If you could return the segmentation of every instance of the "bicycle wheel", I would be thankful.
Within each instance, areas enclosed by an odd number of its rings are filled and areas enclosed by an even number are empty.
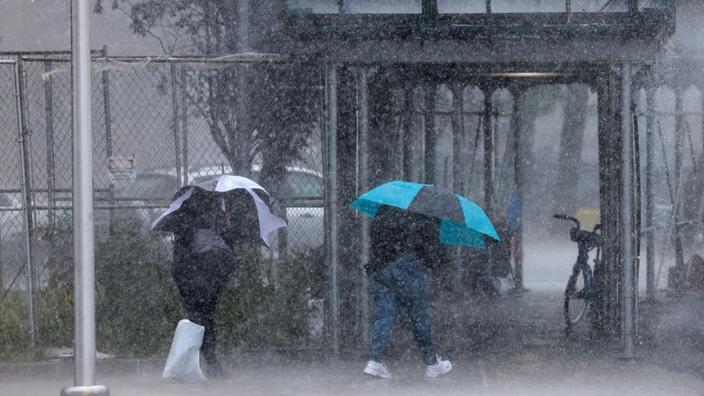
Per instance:
[[[569,278],[565,292],[564,303],[564,318],[568,328],[575,325],[584,318],[589,306],[589,303],[585,297],[584,289],[585,285],[585,276],[584,272],[580,270],[578,265],[575,264],[572,274]]]

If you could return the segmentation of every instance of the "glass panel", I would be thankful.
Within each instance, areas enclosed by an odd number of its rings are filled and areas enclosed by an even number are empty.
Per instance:
[[[486,9],[486,0],[437,0],[438,8],[438,13],[485,13]]]
[[[287,0],[287,7],[291,12],[322,14],[335,14],[340,13],[340,5],[344,13],[357,14],[417,14],[422,12],[422,0],[387,0],[383,1],[373,0]],[[491,0],[492,13],[566,12],[566,0]],[[627,0],[571,0],[571,8],[573,12],[627,12]],[[486,9],[486,0],[437,0],[437,4],[439,13],[484,13]],[[663,8],[667,6],[667,0],[639,0],[639,9],[656,8]]]
[[[344,7],[346,12],[354,14],[418,14],[422,12],[422,0],[386,0],[382,1],[376,0],[344,0]]]
[[[341,5],[343,13],[356,14],[418,14],[422,12],[422,0],[347,0],[342,1],[336,0],[287,0],[287,6],[290,11],[296,13],[331,14],[339,14]]]
[[[565,12],[566,8],[566,0],[491,0],[492,13],[520,13]],[[573,12],[623,12],[627,11],[627,0],[571,0],[571,8]],[[486,10],[486,0],[437,0],[438,6],[439,13],[484,13]],[[652,8],[659,8],[664,7],[666,0],[639,0],[639,9]]]
[[[572,12],[623,12],[627,11],[626,0],[572,0]]]
[[[288,10],[294,13],[303,13],[326,14],[334,14],[339,13],[339,8],[336,0],[287,0],[287,4]]]
[[[667,8],[667,7],[672,5],[672,2],[669,0],[639,0],[638,5],[640,10],[651,8]]]
[[[565,12],[565,0],[524,0],[520,1],[512,0],[492,0],[492,13],[519,13],[534,12],[538,13],[549,12]]]

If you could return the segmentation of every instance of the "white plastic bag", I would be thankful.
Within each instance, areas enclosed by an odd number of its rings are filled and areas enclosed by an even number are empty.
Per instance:
[[[200,355],[199,350],[201,346],[204,334],[205,328],[186,319],[182,319],[177,325],[174,337],[162,376],[164,378],[171,378],[181,382],[196,382],[207,381],[200,368]]]

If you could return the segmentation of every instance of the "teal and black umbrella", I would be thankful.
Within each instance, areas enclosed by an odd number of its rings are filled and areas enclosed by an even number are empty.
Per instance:
[[[476,248],[485,248],[485,235],[496,240],[500,240],[492,222],[480,206],[464,197],[437,186],[401,181],[393,181],[379,185],[356,199],[350,206],[368,215],[371,219],[375,217],[380,207],[386,205],[416,213],[440,219],[440,242],[447,244],[458,245]]]

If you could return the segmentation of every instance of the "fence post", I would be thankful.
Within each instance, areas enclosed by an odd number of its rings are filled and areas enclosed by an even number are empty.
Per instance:
[[[110,92],[109,73],[107,69],[102,72],[103,99],[104,115],[104,122],[106,142],[106,155],[109,162],[113,155],[112,138],[112,126],[111,111]],[[109,231],[112,233],[114,217],[114,185],[110,181],[108,189],[108,199],[110,204],[109,215]],[[106,58],[108,57],[108,47],[103,45],[102,56]]]
[[[53,241],[53,232],[55,224],[55,212],[54,208],[55,204],[55,169],[54,146],[53,99],[53,78],[50,73],[53,67],[51,60],[45,62],[45,72],[48,76],[44,83],[45,93],[45,112],[46,134],[47,176],[47,200],[49,205],[48,216],[48,221],[49,231],[48,236],[50,241]]]
[[[18,56],[15,68],[15,84],[16,96],[18,136],[21,172],[21,188],[23,203],[24,214],[26,261],[27,291],[27,303],[30,339],[30,345],[33,352],[36,344],[36,324],[34,311],[35,307],[34,289],[35,281],[33,262],[33,243],[34,237],[32,203],[31,174],[30,166],[31,162],[29,157],[30,153],[28,137],[29,133],[26,126],[26,83],[21,56]]]
[[[182,123],[181,127],[182,137],[182,146],[183,180],[182,185],[186,185],[189,184],[189,179],[188,146],[188,122],[186,80],[186,69],[185,65],[181,65],[180,75],[181,83],[181,119]]]
[[[170,68],[171,92],[171,96],[172,102],[171,106],[172,110],[172,124],[174,140],[174,146],[176,174],[177,181],[180,188],[182,185],[182,180],[181,147],[180,142],[179,127],[178,103],[176,89],[177,89],[176,76],[176,65],[172,62],[169,63]]]

